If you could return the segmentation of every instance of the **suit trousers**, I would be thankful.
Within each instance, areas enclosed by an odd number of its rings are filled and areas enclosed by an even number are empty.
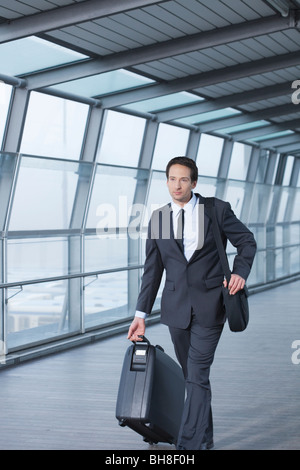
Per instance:
[[[204,327],[200,326],[195,315],[192,314],[191,323],[187,329],[182,329],[171,327],[169,329],[177,358],[182,368],[186,384],[186,397],[180,429],[177,444],[177,449],[182,450],[200,450],[207,443],[213,440],[213,422],[211,406],[210,368],[213,362],[215,353],[223,328],[223,324],[211,327]]]

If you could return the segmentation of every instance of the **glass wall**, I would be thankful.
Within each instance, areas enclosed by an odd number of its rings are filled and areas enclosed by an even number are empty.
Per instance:
[[[0,216],[1,320],[0,339],[9,353],[67,336],[81,335],[94,329],[129,320],[133,316],[141,279],[145,253],[146,228],[152,211],[170,201],[166,183],[165,166],[170,158],[185,154],[189,146],[190,130],[185,128],[160,122],[157,134],[146,134],[147,119],[111,110],[105,111],[94,134],[95,161],[81,161],[87,134],[90,141],[88,114],[90,110],[87,105],[33,92],[30,99],[23,135],[20,154],[0,153]],[[205,196],[215,196],[229,201],[236,215],[254,232],[258,245],[258,250],[248,284],[250,288],[300,273],[300,195],[299,178],[292,178],[294,158],[288,159],[280,186],[264,183],[272,157],[270,152],[262,152],[253,181],[246,181],[252,155],[252,147],[235,142],[228,166],[228,179],[217,178],[225,141],[213,135],[202,134],[193,155],[199,168],[199,179],[195,191]],[[6,86],[7,99],[0,103],[6,119],[11,88]],[[228,255],[231,263],[235,254],[234,248],[228,244]],[[159,311],[161,289],[153,309]],[[269,180],[275,181],[277,163]],[[291,186],[291,180],[298,181],[298,186]]]

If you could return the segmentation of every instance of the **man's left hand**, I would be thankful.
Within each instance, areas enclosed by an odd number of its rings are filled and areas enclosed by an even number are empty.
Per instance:
[[[232,274],[230,280],[228,288],[229,290],[230,295],[232,295],[236,294],[239,290],[243,289],[245,284],[245,280],[240,276],[236,274]],[[225,279],[223,283],[224,286],[227,287],[227,280]]]

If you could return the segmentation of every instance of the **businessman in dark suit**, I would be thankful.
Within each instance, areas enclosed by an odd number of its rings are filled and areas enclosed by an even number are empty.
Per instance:
[[[153,212],[149,223],[144,272],[134,319],[128,331],[128,338],[133,341],[138,341],[145,332],[145,317],[150,314],[165,270],[166,278],[161,300],[161,323],[168,325],[176,355],[184,373],[187,394],[176,449],[199,450],[213,448],[213,427],[211,407],[211,392],[209,376],[216,348],[222,332],[225,320],[221,290],[222,284],[227,285],[222,269],[212,230],[212,224],[205,208],[205,198],[198,194],[193,193],[198,177],[198,170],[194,161],[186,157],[176,157],[168,163],[166,170],[167,184],[173,202]],[[216,214],[225,248],[227,238],[237,250],[228,287],[231,295],[243,288],[250,271],[256,251],[256,243],[252,234],[234,214],[229,203],[215,199]]]

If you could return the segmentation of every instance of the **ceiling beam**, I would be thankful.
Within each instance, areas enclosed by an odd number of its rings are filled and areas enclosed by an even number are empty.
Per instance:
[[[277,147],[277,151],[280,153],[287,153],[295,151],[299,151],[300,149],[300,141],[297,143],[292,144],[288,145],[280,146]]]
[[[262,59],[245,64],[237,65],[207,72],[173,80],[165,83],[145,86],[141,88],[124,92],[116,93],[110,96],[104,97],[100,97],[103,107],[110,108],[148,99],[154,98],[165,95],[183,91],[191,91],[198,88],[217,84],[232,80],[274,71],[288,67],[292,67],[300,64],[300,51],[287,54],[281,55],[265,59]],[[291,93],[291,83],[289,83],[289,89]],[[254,89],[253,93],[257,92]]]
[[[193,103],[183,106],[176,107],[166,110],[158,112],[157,115],[158,120],[166,122],[191,116],[197,114],[216,110],[228,107],[235,107],[256,101],[265,100],[276,97],[291,94],[291,81],[267,87],[258,88],[248,91],[241,92],[231,95],[227,95],[223,97],[198,103]],[[155,112],[154,110],[149,112]]]
[[[300,133],[292,133],[294,134],[289,134],[285,136],[270,138],[262,140],[260,139],[257,143],[263,148],[268,148],[272,147],[276,148],[277,146],[300,142]]]
[[[225,44],[229,42],[238,41],[260,35],[288,29],[295,26],[295,19],[273,16],[264,18],[222,28],[174,39],[113,54],[100,58],[82,61],[27,76],[29,89],[34,89],[45,87],[72,80],[123,68],[126,68],[149,62],[183,54],[194,51],[197,51]],[[213,71],[213,74],[218,75],[219,73]]]
[[[272,124],[265,126],[261,126],[256,128],[229,134],[234,140],[239,141],[250,140],[254,138],[279,132],[286,130],[300,129],[300,119],[292,120],[283,122],[279,124]]]
[[[244,114],[243,113],[233,116],[221,119],[213,120],[206,123],[196,122],[192,124],[198,126],[199,126],[201,132],[211,132],[211,131],[223,129],[247,123],[250,123],[255,121],[266,120],[276,117],[294,113],[295,111],[295,104],[286,104],[288,105],[276,106],[272,107],[258,111],[248,113]]]
[[[65,6],[44,12],[19,18],[0,24],[0,43],[2,43],[18,39],[28,36],[44,33],[53,30],[77,24],[107,16],[128,11],[134,9],[144,7],[162,2],[167,0],[126,0],[126,2],[123,0],[87,0],[87,1]]]

